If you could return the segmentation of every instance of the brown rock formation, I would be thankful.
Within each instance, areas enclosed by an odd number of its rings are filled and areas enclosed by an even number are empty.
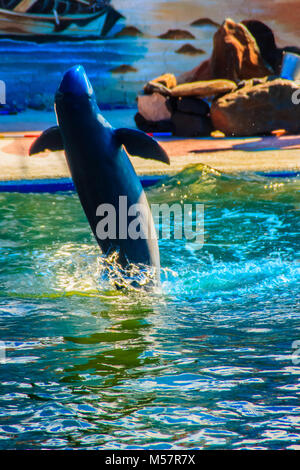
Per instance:
[[[233,81],[225,80],[218,79],[216,80],[200,81],[189,83],[181,84],[175,87],[171,91],[171,95],[175,97],[191,96],[195,96],[205,98],[231,92],[236,89],[236,85]]]
[[[111,68],[111,73],[124,73],[133,72],[137,72],[137,69],[134,67],[130,65],[124,64],[121,65],[116,67],[112,69]]]
[[[274,71],[264,63],[258,46],[254,38],[245,26],[230,19],[227,19],[214,35],[214,46],[211,61],[211,66],[212,76],[216,78],[225,78],[236,81],[257,77],[263,77],[272,73]]]
[[[163,85],[168,88],[172,88],[176,86],[177,82],[175,75],[171,74],[172,73],[169,73],[162,75],[151,80],[151,82],[155,83],[159,83]]]
[[[219,27],[220,25],[220,24],[209,18],[200,18],[194,21],[189,25],[194,26],[205,26],[209,25]]]
[[[189,31],[177,29],[170,29],[165,33],[158,36],[161,39],[173,39],[171,40],[178,39],[195,39],[195,36],[191,33]]]
[[[184,83],[192,81],[207,80],[218,78],[228,79],[237,82],[241,80],[256,77],[263,77],[275,73],[270,65],[264,61],[255,39],[245,26],[230,19],[226,19],[222,25],[216,32],[214,36],[214,45],[211,58],[205,61],[190,71],[184,73],[178,77],[178,83]]]
[[[211,64],[210,59],[207,59],[199,65],[191,70],[184,73],[180,75],[177,79],[178,84],[180,84],[199,81],[202,80],[209,80],[213,79],[213,77],[211,69]]]
[[[228,136],[232,135],[237,136],[250,136],[270,133],[274,130],[279,129],[284,129],[289,133],[296,133],[300,131],[300,104],[294,104],[292,98],[293,93],[298,91],[298,100],[300,96],[300,87],[294,82],[278,78],[273,80],[253,86],[251,84],[224,96],[213,102],[211,108],[211,117],[214,128],[223,132]]]
[[[202,49],[199,49],[190,44],[185,44],[175,51],[177,53],[191,55],[196,55],[203,54],[206,52]]]
[[[156,92],[159,93],[164,96],[171,96],[171,90],[159,82],[150,81],[146,83],[146,84],[144,87],[144,93],[147,95],[151,95],[151,94]]]
[[[138,37],[143,36],[143,34],[139,29],[134,26],[126,26],[114,36],[117,38],[118,37]]]

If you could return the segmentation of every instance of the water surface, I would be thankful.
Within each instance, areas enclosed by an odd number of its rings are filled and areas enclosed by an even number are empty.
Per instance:
[[[0,364],[0,448],[5,449],[133,449],[292,449],[300,446],[299,367],[292,343],[300,340],[299,313],[299,179],[272,179],[254,175],[226,176],[197,166],[147,191],[150,202],[200,202],[205,204],[205,244],[201,250],[186,240],[160,240],[162,272],[162,292],[149,293],[133,290],[117,291],[105,276],[104,263],[90,231],[76,194],[0,194],[0,338],[6,346],[6,363]]]

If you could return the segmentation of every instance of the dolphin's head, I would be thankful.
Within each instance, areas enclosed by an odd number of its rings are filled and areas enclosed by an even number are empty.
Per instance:
[[[58,111],[66,109],[78,108],[96,101],[95,95],[91,84],[82,65],[76,65],[69,69],[64,75],[56,93],[55,98],[55,106]]]
[[[65,73],[58,89],[58,93],[63,94],[70,94],[74,97],[86,96],[91,97],[93,94],[93,89],[84,69],[82,65],[76,65],[70,69]]]
[[[84,69],[82,65],[76,65],[69,69],[64,75],[55,96],[55,109],[58,123],[63,134],[68,134],[74,137],[79,130],[81,134],[85,126],[89,123],[94,122],[96,126],[110,127],[101,114],[97,104],[95,93]]]

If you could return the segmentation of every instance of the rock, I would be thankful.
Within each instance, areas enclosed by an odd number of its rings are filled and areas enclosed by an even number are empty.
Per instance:
[[[274,35],[271,29],[267,25],[260,21],[256,20],[243,20],[242,23],[254,37],[259,48],[263,59],[266,62],[271,66],[275,73],[279,74],[280,70],[280,66],[282,59],[282,51],[277,48]]]
[[[213,102],[210,111],[212,121],[214,128],[219,130],[229,136],[248,136],[264,134],[268,134],[276,129],[284,129],[289,133],[298,133],[300,130],[300,105],[293,104],[292,97],[293,93],[298,90],[300,95],[300,89],[295,82],[278,78],[254,86],[246,86],[232,93],[226,95]]]
[[[134,26],[126,26],[114,36],[117,38],[118,37],[138,37],[143,36],[143,34],[139,29]]]
[[[229,93],[236,89],[236,85],[233,81],[217,79],[219,80],[198,81],[190,83],[182,84],[177,86],[171,90],[171,95],[177,97],[188,96],[209,97],[226,93]]]
[[[222,25],[217,31],[214,36],[214,46],[211,61],[211,71],[214,78],[226,78],[235,81],[257,77],[263,77],[274,72],[263,60],[258,46],[253,36],[243,24],[234,22],[232,19],[226,19]]]
[[[139,129],[145,132],[151,133],[154,132],[172,132],[173,134],[174,128],[174,127],[171,121],[172,120],[151,121],[147,121],[140,113],[136,113],[135,118],[134,116],[135,122],[136,124]]]
[[[124,73],[133,72],[137,72],[137,69],[134,67],[130,65],[124,64],[121,65],[116,67],[110,70],[112,74],[113,73]]]
[[[169,97],[166,101],[166,105],[169,110],[172,114],[177,111],[189,114],[195,114],[205,116],[209,114],[210,110],[208,103],[200,98],[194,97]]]
[[[178,98],[170,96],[166,101],[166,105],[171,114],[178,110],[177,109]]]
[[[202,49],[199,49],[190,44],[185,44],[175,51],[177,53],[191,55],[196,55],[203,54],[206,52]]]
[[[209,117],[194,114],[190,114],[184,113],[177,111],[172,116],[171,122],[173,123],[174,127],[174,135],[185,137],[208,136],[212,130],[212,125]]]
[[[259,48],[254,38],[243,23],[235,23],[232,19],[227,19],[217,31],[214,36],[214,45],[212,55],[210,59],[206,60],[193,69],[180,75],[177,79],[178,84],[202,80],[210,80],[218,78],[227,79],[237,82],[243,79],[249,79],[255,77],[263,77],[274,73],[273,69],[264,61]]]
[[[153,93],[152,95],[148,95],[138,96],[138,110],[141,115],[148,121],[154,121],[154,122],[158,121],[167,120],[171,118],[171,113],[166,105],[166,97],[165,97],[158,93]]]
[[[200,18],[194,21],[189,25],[194,26],[205,26],[209,25],[219,27],[220,25],[220,24],[209,18]]]
[[[189,31],[176,29],[170,29],[165,33],[158,36],[161,39],[173,39],[171,40],[178,39],[195,39],[195,36],[191,33]]]
[[[209,114],[210,110],[208,103],[207,103],[201,99],[195,98],[185,97],[181,97],[183,98],[178,98],[176,101],[176,107],[178,111],[189,114],[194,114],[202,116],[205,116]]]
[[[151,95],[151,94],[156,92],[159,93],[164,96],[171,96],[171,92],[170,89],[158,82],[150,81],[144,86],[144,93],[147,95]]]
[[[168,88],[172,88],[176,86],[177,82],[175,75],[174,75],[170,73],[165,73],[167,74],[162,75],[151,80],[151,82],[157,83],[161,83],[163,85]]]
[[[212,71],[211,70],[211,64],[210,59],[207,59],[199,65],[192,69],[192,70],[185,72],[178,77],[177,78],[177,83],[180,84],[194,82],[204,80],[209,80],[213,79]]]
[[[262,83],[264,83],[269,80],[269,76],[261,78],[256,78],[245,80],[241,80],[237,85],[237,90],[242,88],[245,87],[252,87]]]
[[[296,46],[286,46],[282,48],[277,47],[274,35],[271,29],[267,25],[260,21],[256,20],[243,20],[242,22],[247,28],[254,37],[259,47],[262,57],[273,69],[275,74],[278,75],[280,74],[282,61],[284,52],[290,52],[295,53],[300,55],[300,48]]]

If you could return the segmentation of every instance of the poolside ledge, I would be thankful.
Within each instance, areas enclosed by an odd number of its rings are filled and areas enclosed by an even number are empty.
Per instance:
[[[169,166],[150,160],[132,157],[133,164],[138,174],[147,175],[173,174],[182,170],[187,164],[202,163],[225,173],[268,171],[300,171],[300,136],[283,136],[281,137],[229,138],[214,139],[210,138],[182,139],[178,138],[162,138],[160,142],[170,156],[171,165]],[[19,133],[1,134],[0,145],[0,181],[7,181],[12,180],[62,178],[70,176],[63,152],[54,152],[41,154],[37,156],[28,157],[28,149],[38,132],[33,132],[24,137]]]

